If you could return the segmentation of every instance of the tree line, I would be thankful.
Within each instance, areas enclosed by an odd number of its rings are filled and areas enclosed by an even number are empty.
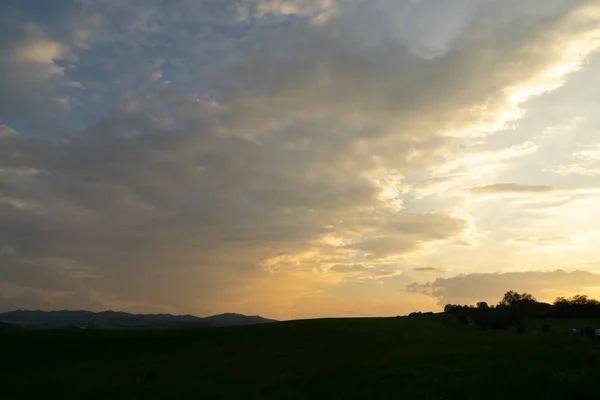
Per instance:
[[[465,305],[447,304],[444,308],[444,313],[456,315],[459,322],[478,326],[484,329],[506,329],[514,326],[520,334],[526,330],[526,319],[531,318],[600,318],[600,302],[585,295],[577,295],[569,298],[559,297],[551,304],[537,301],[534,296],[528,293],[519,293],[512,290],[505,293],[501,301],[496,305],[489,305],[485,302],[479,302],[474,305]]]

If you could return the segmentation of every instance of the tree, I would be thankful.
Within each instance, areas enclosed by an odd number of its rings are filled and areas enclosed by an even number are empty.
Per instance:
[[[455,313],[461,310],[463,306],[451,304],[447,304],[446,306],[445,304],[444,311],[446,313]]]
[[[590,318],[595,318],[600,316],[600,303],[598,300],[592,299],[584,295],[576,295],[570,298],[557,297],[554,303],[554,314],[558,317],[568,317],[572,318],[576,317],[583,318],[583,317]]]
[[[576,295],[569,299],[569,303],[573,305],[593,305],[597,304],[597,300],[588,298],[588,296],[584,295]]]
[[[525,318],[535,313],[535,307],[537,303],[536,299],[530,293],[523,293],[521,294],[513,290],[512,290],[505,293],[503,298],[497,306],[502,309],[507,310],[509,319],[516,328],[519,333],[524,333],[526,329]]]
[[[482,309],[488,309],[489,307],[488,303],[484,301],[481,301],[476,303],[477,308]]]
[[[527,293],[523,293],[521,294],[513,290],[510,290],[504,294],[504,298],[500,301],[499,306],[504,307],[513,307],[527,305],[536,303],[536,299],[531,294]]]
[[[554,302],[554,306],[568,306],[569,304],[569,300],[564,297],[557,297]]]

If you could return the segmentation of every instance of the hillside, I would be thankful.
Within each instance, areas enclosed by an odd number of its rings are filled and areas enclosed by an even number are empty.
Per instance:
[[[0,332],[5,331],[11,331],[23,329],[18,325],[12,324],[4,322],[0,322]]]
[[[600,321],[566,320],[532,320],[526,334],[518,335],[514,329],[485,331],[457,323],[455,318],[447,315],[428,315],[415,317],[305,320],[251,326],[208,329],[80,330],[24,330],[0,335],[2,393],[11,399],[42,398],[58,392],[61,398],[112,399],[177,399],[182,398],[231,399],[250,398],[273,399],[499,399],[596,399],[597,384],[600,380],[600,349],[596,343],[570,334],[571,327],[600,326]],[[542,333],[542,324],[552,324],[551,334]]]

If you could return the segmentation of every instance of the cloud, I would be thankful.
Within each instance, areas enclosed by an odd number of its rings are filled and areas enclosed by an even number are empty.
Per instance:
[[[511,183],[502,183],[473,188],[469,189],[469,192],[479,196],[520,196],[557,195],[596,194],[600,193],[600,189],[592,187],[560,187],[540,185],[523,185]]]
[[[430,267],[421,267],[417,268],[412,269],[417,272],[444,272],[445,270],[440,268]]]
[[[15,250],[13,246],[9,245],[1,245],[0,248],[0,255],[13,255],[15,252]]]
[[[248,8],[252,8],[254,11],[253,15],[256,17],[264,17],[268,15],[283,16],[295,15],[297,16],[310,17],[315,23],[323,23],[333,16],[337,10],[336,3],[332,0],[261,0],[256,2],[250,7],[247,6],[241,10],[242,15],[246,16],[250,13]]]
[[[21,295],[11,297],[5,296],[0,297],[0,312],[12,311],[17,309],[32,310],[52,310],[52,304],[40,294],[36,291],[28,290],[20,294]]]
[[[517,245],[528,246],[552,245],[566,243],[571,242],[571,237],[558,236],[556,237],[523,237],[512,240],[509,242]]]
[[[402,275],[402,270],[396,265],[392,263],[388,264],[381,263],[376,265],[366,264],[340,264],[334,265],[328,270],[338,274],[343,274],[347,281],[356,280],[363,280],[367,279],[372,280],[377,280],[394,277]]]
[[[349,265],[335,265],[330,268],[331,271],[339,273],[343,273],[362,272],[367,271],[371,268],[370,267],[366,265],[356,264],[353,264]]]
[[[27,23],[24,27],[25,35],[25,40],[20,45],[16,45],[8,55],[9,59],[18,64],[26,64],[41,65],[47,67],[46,76],[40,76],[43,78],[50,75],[63,73],[63,69],[56,64],[56,61],[63,59],[67,56],[68,52],[61,43],[46,39],[44,34],[40,29],[35,26]]]
[[[50,95],[64,81],[65,69],[63,62],[73,61],[74,57],[68,46],[49,37],[41,27],[33,23],[19,20],[8,19],[10,12],[0,17],[3,27],[0,31],[0,68],[4,71],[0,80],[0,87],[4,92],[0,99],[0,118],[4,121],[13,121],[23,118],[33,120],[44,117],[49,117],[55,109],[60,110],[59,103],[55,107],[41,98]]]
[[[491,164],[501,165],[501,163],[511,160],[515,158],[522,157],[534,154],[540,148],[536,143],[529,141],[496,151],[484,151],[472,153],[460,158],[452,157],[455,159],[443,166],[434,173],[437,174],[446,174],[461,168],[471,168],[481,166],[488,166]]]
[[[376,258],[383,258],[396,254],[409,253],[419,249],[423,243],[445,240],[459,240],[466,230],[467,224],[465,220],[456,219],[444,214],[407,214],[390,219],[366,239],[347,245],[349,247],[363,251]]]
[[[600,162],[600,146],[599,142],[591,145],[585,150],[578,151],[574,153],[574,157],[575,157],[585,162],[593,163],[596,162]]]
[[[569,272],[562,270],[548,272],[538,271],[498,273],[476,273],[446,278],[437,278],[433,281],[424,284],[414,283],[407,286],[406,291],[425,294],[438,299],[438,305],[453,304],[473,304],[478,301],[498,302],[506,291],[511,290],[531,293],[540,300],[552,301],[551,296],[556,293],[587,293],[590,288],[600,287],[600,275],[584,271],[575,271]]]
[[[10,311],[18,309],[31,310],[41,310],[45,311],[71,309],[79,310],[102,311],[106,309],[101,303],[91,298],[89,293],[78,291],[71,293],[54,295],[50,298],[43,295],[38,291],[29,289],[16,296],[10,296],[0,297],[0,312]]]
[[[536,253],[555,253],[568,254],[568,252],[580,252],[589,247],[589,243],[591,239],[583,235],[579,237],[561,236],[533,237],[521,237],[509,240],[505,243],[508,245],[512,245],[521,247],[523,252]]]
[[[18,133],[9,127],[5,125],[0,125],[0,138],[6,138],[13,137],[18,135]]]
[[[579,175],[582,176],[595,176],[600,175],[600,144],[596,143],[587,146],[587,150],[580,150],[573,153],[571,156],[579,161],[573,164],[561,165],[545,168],[544,171],[551,172],[563,176]]]
[[[575,175],[586,176],[591,177],[600,175],[600,168],[592,167],[580,164],[570,164],[568,165],[561,165],[549,168],[545,168],[544,171],[555,173],[561,176],[568,176]]]
[[[443,167],[457,140],[495,133],[520,116],[523,101],[559,87],[595,50],[593,36],[598,16],[596,4],[560,6],[551,14],[522,13],[522,5],[504,6],[504,2],[463,2],[453,11],[437,0],[426,5],[411,2],[241,1],[119,2],[103,0],[78,8],[58,7],[43,18],[25,9],[14,17],[2,44],[2,65],[7,72],[0,81],[0,244],[14,249],[0,267],[0,280],[43,292],[93,293],[108,304],[152,304],[188,312],[243,311],[248,299],[274,282],[282,282],[298,303],[318,290],[327,291],[339,284],[344,274],[367,273],[373,276],[395,276],[401,273],[400,261],[432,251],[438,246],[463,246],[470,227],[465,217],[444,207],[429,212],[407,202],[407,177]],[[537,144],[527,141],[494,154],[496,163],[537,152]],[[473,189],[473,193],[546,193],[556,189],[510,185]],[[415,17],[445,26],[429,34],[410,21]],[[461,165],[463,169],[487,159],[487,154]]]
[[[92,297],[89,292],[81,290],[63,295],[60,295],[52,299],[52,309],[74,309],[96,311],[103,311],[107,309],[103,304]]]

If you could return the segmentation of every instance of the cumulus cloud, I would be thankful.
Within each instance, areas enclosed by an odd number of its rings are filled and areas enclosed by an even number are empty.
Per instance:
[[[265,282],[285,281],[287,291],[300,299],[339,284],[341,276],[359,273],[383,277],[398,276],[406,259],[433,250],[435,246],[465,246],[470,227],[465,217],[442,206],[431,213],[405,201],[410,188],[406,177],[426,171],[468,169],[493,155],[497,164],[538,151],[531,140],[448,167],[456,140],[491,134],[520,116],[523,101],[559,87],[595,51],[594,24],[599,18],[597,2],[571,2],[541,14],[501,2],[464,2],[450,11],[445,2],[332,1],[145,1],[119,2],[103,0],[79,8],[54,8],[44,20],[23,9],[10,27],[19,35],[7,35],[1,46],[7,72],[0,81],[0,210],[0,243],[15,250],[2,256],[0,280],[43,292],[89,290],[116,304],[152,304],[195,313],[242,310],[247,299],[262,295]],[[496,185],[472,190],[473,194],[504,193],[545,193],[559,190],[543,186]],[[428,24],[444,26],[426,32],[410,21],[417,17]]]
[[[449,278],[437,278],[433,281],[424,284],[412,283],[406,287],[407,292],[422,293],[438,299],[438,305],[453,304],[473,304],[478,301],[498,302],[506,291],[513,290],[520,292],[529,292],[541,300],[552,301],[551,296],[555,293],[587,293],[590,288],[600,287],[600,275],[584,271],[575,271],[569,272],[562,270],[558,270],[550,272],[537,271],[523,272],[497,273],[480,273],[461,275]]]

